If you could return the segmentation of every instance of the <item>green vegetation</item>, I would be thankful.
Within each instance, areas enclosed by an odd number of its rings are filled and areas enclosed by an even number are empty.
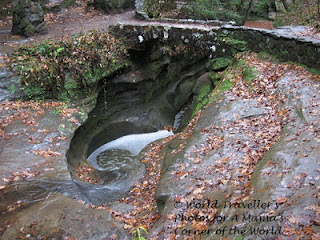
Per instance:
[[[16,92],[16,88],[14,84],[11,84],[8,89],[13,96]]]
[[[75,4],[76,2],[76,0],[64,0],[61,5],[62,5],[63,8],[67,8]]]
[[[320,1],[316,0],[296,0],[295,2],[294,0],[292,5],[288,6],[288,11],[283,11],[282,13],[278,14],[276,19],[275,22],[275,26],[292,25],[307,25],[314,26],[318,28],[318,32],[320,29]]]
[[[136,228],[135,228],[132,233],[132,240],[146,240],[146,239],[143,235],[145,234],[143,233],[148,234],[149,234],[145,227],[141,226],[140,226]]]
[[[196,104],[195,104],[192,116],[194,116],[197,112],[199,110],[209,103],[217,102],[223,98],[223,93],[231,89],[234,85],[238,77],[242,76],[243,81],[249,84],[255,79],[257,75],[257,71],[253,68],[247,65],[241,58],[236,61],[232,64],[232,60],[230,59],[226,60],[226,58],[222,59],[223,58],[218,58],[211,61],[216,62],[224,63],[228,62],[229,64],[227,68],[223,72],[219,72],[213,71],[208,74],[215,88],[211,92],[211,86],[208,84],[202,87],[197,98]]]
[[[301,66],[305,68],[312,73],[316,75],[320,75],[320,69],[312,68],[308,67],[304,65],[301,65]],[[301,64],[297,64],[299,65]]]
[[[228,67],[232,61],[230,58],[226,58],[221,57],[214,59],[213,59],[210,61],[212,66],[213,67],[211,67],[213,71],[218,71],[222,69],[222,70]]]
[[[248,51],[248,43],[245,41],[236,39],[236,35],[234,39],[233,36],[227,34],[221,33],[219,33],[217,38],[222,48],[226,49],[226,53],[225,55],[235,56],[236,54],[240,52],[244,52]]]
[[[279,62],[279,60],[273,55],[272,55],[265,51],[262,51],[258,53],[258,57],[262,60],[266,60],[274,62]]]
[[[192,16],[193,18],[202,19],[219,20],[230,21],[232,20],[238,22],[242,21],[241,20],[241,16],[237,13],[237,6],[236,2],[240,2],[238,1],[233,2],[231,1],[209,0],[197,0],[190,2],[192,3],[182,8],[182,14],[188,16]]]
[[[263,60],[271,61],[277,63],[283,62],[284,61],[280,61],[276,55],[273,55],[268,53],[264,51],[258,53],[258,57]],[[315,75],[320,75],[320,69],[309,67],[303,64],[298,63],[294,62],[288,61],[290,63],[295,64],[302,67],[303,68],[307,69],[307,70]]]
[[[286,0],[233,0],[235,1],[227,0],[226,1],[220,0],[196,0],[191,2],[187,5],[182,7],[181,12],[182,17],[210,20],[231,21],[235,21],[237,24],[242,25],[248,20],[269,19],[269,13],[273,12],[277,14],[275,25],[279,26],[286,25],[306,25],[319,26],[320,22],[320,0],[296,0],[291,2]]]
[[[221,66],[225,69],[223,72],[217,72],[218,70],[223,68],[212,68],[213,70],[209,73],[209,77],[214,85],[214,89],[211,88],[211,84],[207,84],[203,86],[200,90],[195,104],[193,109],[192,117],[202,108],[209,103],[217,102],[223,98],[223,93],[231,89],[234,85],[237,80],[237,76],[242,76],[243,82],[250,83],[257,75],[257,71],[253,68],[247,65],[241,58],[236,61],[228,58],[219,58],[211,60],[211,64]]]
[[[174,0],[144,0],[144,9],[149,17],[154,18],[154,17],[158,17],[163,13],[169,10],[176,8],[176,1]]]
[[[219,0],[195,0],[190,4],[182,8],[182,15],[193,16],[194,18],[205,19],[217,20],[228,21],[234,21],[239,24],[243,24],[245,20],[249,19],[253,20],[258,19],[267,19],[268,15],[269,9],[275,7],[276,3],[279,4],[283,1],[273,1],[267,0],[251,1],[237,0],[233,1],[229,0],[225,1]]]
[[[231,89],[231,88],[234,84],[235,83],[227,78],[226,78],[222,80],[221,81],[214,90],[213,94],[210,96],[209,100],[210,104],[211,102],[215,102],[221,99],[221,94]]]
[[[45,41],[39,44],[27,45],[22,46],[15,52],[11,55],[11,67],[21,76],[21,89],[31,98],[35,97],[56,98],[64,100],[70,97],[74,97],[77,91],[90,91],[90,89],[98,80],[108,76],[117,70],[125,66],[126,51],[124,46],[116,39],[108,33],[96,31],[92,31],[86,34],[80,34],[61,42]]]
[[[243,60],[239,60],[240,63],[238,64],[243,64],[244,68],[243,66],[242,74],[243,80],[248,83],[249,83],[257,77],[257,73],[256,69],[255,69],[252,67],[247,66],[245,62]],[[241,63],[242,62],[244,63]]]
[[[248,50],[247,46],[247,42],[245,41],[239,40],[229,37],[224,37],[223,40],[226,44],[231,46],[232,47],[232,51],[231,49],[233,55],[234,55],[239,52],[243,52]]]
[[[198,111],[208,103],[208,95],[211,93],[212,89],[211,84],[209,83],[207,84],[206,84],[199,90],[199,94],[196,101],[193,112],[191,116],[193,117]]]

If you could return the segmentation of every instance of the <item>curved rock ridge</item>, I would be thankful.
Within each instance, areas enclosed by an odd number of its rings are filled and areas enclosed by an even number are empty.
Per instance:
[[[320,182],[319,173],[319,153],[320,146],[319,123],[320,84],[310,73],[294,65],[265,63],[250,56],[245,60],[259,71],[258,77],[251,85],[234,76],[234,86],[224,94],[221,100],[209,105],[204,109],[191,137],[178,136],[165,147],[166,154],[162,164],[162,175],[156,191],[156,197],[161,216],[151,233],[154,239],[197,239],[218,239],[222,236],[228,238],[256,239],[259,234],[267,239],[278,239],[317,238],[319,231],[318,190]],[[178,151],[169,151],[174,146],[180,146]],[[255,87],[254,91],[250,87]]]

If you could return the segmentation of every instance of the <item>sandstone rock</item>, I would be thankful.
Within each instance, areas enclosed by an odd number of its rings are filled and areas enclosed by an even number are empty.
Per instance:
[[[29,37],[36,34],[48,34],[48,28],[44,20],[44,14],[41,5],[38,3],[33,2],[29,0],[19,0],[13,10],[13,20],[12,33]]]

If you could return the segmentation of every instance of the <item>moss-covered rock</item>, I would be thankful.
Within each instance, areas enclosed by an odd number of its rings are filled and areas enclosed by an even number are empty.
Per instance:
[[[29,37],[38,34],[47,34],[48,30],[47,26],[44,21],[44,14],[41,5],[38,3],[33,2],[29,0],[18,0],[13,10],[13,20],[12,33]]]
[[[230,58],[229,58],[222,57],[218,58],[211,60],[211,70],[216,71],[220,71],[225,69],[229,66],[232,61]]]

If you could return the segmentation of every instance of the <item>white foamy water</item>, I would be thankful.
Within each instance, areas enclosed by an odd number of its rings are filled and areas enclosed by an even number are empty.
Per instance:
[[[93,167],[98,168],[99,168],[97,162],[97,156],[101,153],[111,149],[115,149],[126,150],[133,154],[134,156],[138,155],[143,148],[150,143],[157,140],[173,135],[173,131],[162,130],[158,130],[160,131],[150,133],[136,134],[127,135],[107,143],[101,146],[97,149],[88,157],[88,161]]]

